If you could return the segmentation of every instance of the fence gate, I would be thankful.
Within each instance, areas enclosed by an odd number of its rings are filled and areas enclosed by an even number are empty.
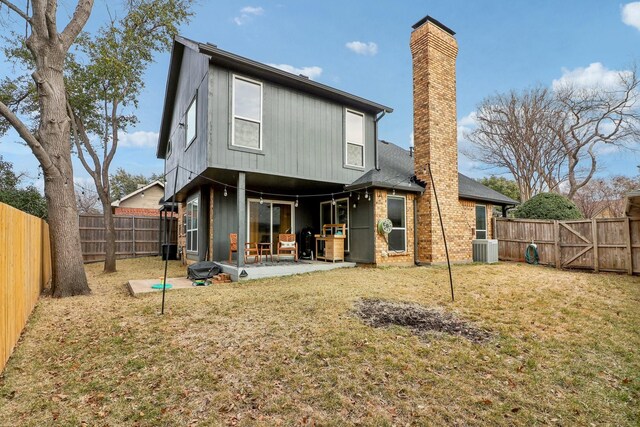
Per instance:
[[[560,266],[563,268],[575,268],[594,269],[598,271],[596,259],[598,259],[596,252],[598,247],[593,244],[598,240],[595,234],[594,223],[590,219],[585,221],[568,221],[558,222],[558,232],[559,237],[558,241]]]

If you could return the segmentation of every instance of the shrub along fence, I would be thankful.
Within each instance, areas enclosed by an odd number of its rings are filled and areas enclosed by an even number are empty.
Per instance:
[[[116,258],[121,259],[157,255],[161,253],[161,242],[164,242],[169,229],[169,223],[172,219],[168,217],[166,221],[162,220],[158,217],[140,216],[114,216],[116,235]],[[105,240],[104,219],[102,215],[93,215],[81,214],[79,219],[81,242],[84,262],[91,262],[104,261],[105,255]],[[174,217],[172,228],[172,238],[168,240],[175,244],[177,232],[177,222]]]
[[[560,268],[591,270],[597,272],[602,271],[623,272],[629,274],[640,273],[640,218],[630,218],[607,218],[583,220],[557,221],[502,218],[495,218],[494,236],[499,242],[499,259],[511,261],[523,261],[526,248],[533,241],[537,246],[540,258],[540,264],[550,265]]]
[[[0,262],[0,372],[2,371],[17,342],[30,314],[35,306],[43,289],[49,283],[52,274],[50,245],[48,224],[44,220],[28,214],[0,202]]]

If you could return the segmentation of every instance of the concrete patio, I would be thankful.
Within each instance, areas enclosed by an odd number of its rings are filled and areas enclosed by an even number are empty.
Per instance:
[[[162,292],[162,289],[154,289],[151,287],[155,284],[161,284],[161,278],[157,278],[155,279],[151,279],[131,280],[127,283],[127,287],[130,293],[134,297],[145,293]],[[167,289],[167,291],[174,289],[184,289],[193,288],[192,281],[186,278],[167,278],[167,284],[173,285],[171,289]]]
[[[340,268],[352,268],[356,266],[356,263],[350,262],[335,262],[337,263],[305,260],[300,260],[297,262],[289,261],[253,263],[248,263],[243,267],[239,268],[235,265],[224,262],[217,262],[221,266],[224,273],[230,274],[233,282],[241,281],[299,274],[308,273],[318,271],[327,271]],[[242,274],[243,270],[246,274]]]

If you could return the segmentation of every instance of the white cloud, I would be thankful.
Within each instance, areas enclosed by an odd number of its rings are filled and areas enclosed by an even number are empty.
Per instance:
[[[591,63],[587,68],[579,67],[573,70],[562,68],[562,76],[558,79],[553,80],[552,85],[553,90],[557,90],[567,85],[572,85],[578,88],[590,88],[599,87],[610,88],[618,86],[620,82],[620,73],[629,73],[629,71],[609,70],[601,62]]]
[[[459,145],[467,142],[465,138],[465,134],[472,131],[476,127],[477,121],[477,115],[475,111],[465,116],[458,120],[457,127],[457,136]]]
[[[264,14],[264,10],[262,7],[244,6],[240,11],[240,15],[235,17],[233,20],[236,24],[236,25],[241,26],[251,22],[254,17],[259,16]]]
[[[137,131],[132,133],[118,132],[118,143],[119,147],[145,148],[150,147],[156,147],[159,135],[157,132],[143,131]]]
[[[627,4],[623,7],[621,12],[622,18],[623,23],[630,26],[634,27],[640,31],[640,2],[632,2]]]
[[[293,74],[298,75],[302,74],[303,75],[309,77],[309,79],[314,80],[322,74],[322,68],[317,66],[312,66],[299,68],[288,64],[268,64],[268,65]]]
[[[359,55],[372,56],[376,55],[378,51],[378,47],[376,43],[372,42],[351,41],[345,44],[348,49],[354,52]]]

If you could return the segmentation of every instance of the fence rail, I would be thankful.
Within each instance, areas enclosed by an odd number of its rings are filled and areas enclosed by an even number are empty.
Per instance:
[[[0,203],[0,260],[0,372],[2,371],[13,350],[28,319],[44,287],[51,280],[51,257],[48,225],[44,220],[30,215],[4,204]]]
[[[169,228],[169,221],[173,220],[172,237],[169,242],[176,243],[177,225],[176,219],[169,218],[165,221],[158,217],[126,216],[115,215],[114,218],[116,234],[116,259],[132,258],[137,257],[159,255],[161,242],[165,241]],[[92,215],[82,214],[79,218],[81,242],[84,262],[90,262],[103,261],[105,257],[105,240],[104,219],[102,215]]]
[[[557,268],[582,269],[598,272],[603,271],[623,272],[629,274],[640,273],[640,218],[630,218],[607,218],[583,220],[557,221],[497,218],[494,228],[494,236],[499,242],[499,256],[500,260],[523,261],[526,248],[532,241],[537,245],[541,264],[551,265]]]

